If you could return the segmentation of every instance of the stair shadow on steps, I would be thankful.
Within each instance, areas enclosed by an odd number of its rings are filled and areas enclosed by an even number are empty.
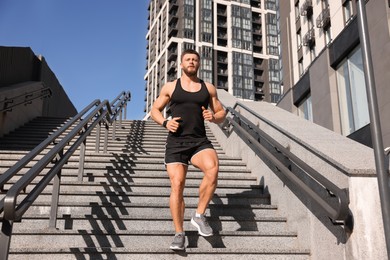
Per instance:
[[[223,241],[222,236],[219,235],[219,232],[214,232],[214,235],[209,237],[203,237],[200,235],[199,235],[197,231],[186,231],[185,233],[188,240],[188,244],[187,248],[197,248],[199,239],[204,239],[210,243],[211,247],[214,248],[226,248],[226,247]]]
[[[235,231],[259,231],[255,221],[255,215],[251,206],[249,202],[242,204],[242,199],[239,205],[239,210],[231,210],[229,209],[238,206],[237,197],[242,197],[246,194],[253,195],[253,192],[250,191],[246,192],[245,191],[237,194],[227,194],[228,199],[227,204],[224,204],[222,200],[218,195],[219,194],[214,194],[212,200],[213,204],[209,205],[210,217],[214,221],[210,221],[210,225],[213,229],[215,235],[208,237],[201,237],[197,231],[186,231],[186,235],[188,239],[188,248],[197,248],[199,239],[204,239],[209,242],[212,248],[226,248],[223,240],[223,236],[220,235],[220,231],[222,231],[222,223],[219,219],[220,216],[227,216],[231,217],[238,223],[240,227]],[[225,211],[224,209],[228,209]]]
[[[134,121],[131,125],[129,132],[128,136],[127,134],[126,144],[124,145],[124,149],[122,149],[122,152],[126,153],[131,152],[139,153],[148,154],[147,150],[143,147],[143,138],[145,134],[145,122],[143,121]]]
[[[239,206],[240,206],[239,210],[229,210],[223,213],[224,216],[229,216],[233,218],[241,227],[236,231],[258,231],[258,228],[255,222],[255,215],[249,201],[243,204],[241,199]],[[237,206],[238,204],[236,201],[238,196],[242,198],[246,194],[253,195],[253,191],[246,191],[236,194],[226,194],[228,200],[226,204],[227,208]],[[214,203],[214,205],[222,205],[223,203],[221,199],[218,194],[214,194],[212,200]],[[221,215],[217,209],[211,205],[210,210],[210,215],[212,216],[217,215],[215,216]],[[222,227],[221,222],[218,223],[221,225],[213,227],[214,230],[222,231]]]

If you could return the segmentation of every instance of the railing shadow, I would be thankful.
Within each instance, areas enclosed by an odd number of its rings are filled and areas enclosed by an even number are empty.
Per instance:
[[[130,153],[128,152],[137,153],[148,154],[146,150],[144,149],[142,144],[144,135],[145,133],[145,121],[135,121],[131,124],[130,128],[129,133],[127,136],[127,140],[125,145],[123,149],[122,150],[123,153]]]
[[[100,181],[103,190],[95,193],[99,197],[98,202],[91,202],[91,215],[84,215],[88,221],[93,233],[90,234],[84,230],[80,230],[78,234],[82,235],[84,241],[87,248],[104,248],[104,254],[98,250],[90,250],[86,252],[81,252],[76,248],[72,248],[75,258],[84,260],[86,255],[91,259],[113,259],[117,259],[114,253],[110,252],[110,247],[122,248],[126,246],[117,231],[118,230],[124,231],[128,230],[122,217],[131,214],[127,208],[132,202],[130,198],[130,193],[133,192],[132,185],[134,182],[134,177],[135,173],[134,169],[137,158],[136,153],[148,153],[142,146],[142,142],[144,134],[144,122],[134,121],[131,125],[128,132],[125,147],[121,153],[112,153],[112,159],[110,159],[110,164],[106,166],[104,175],[105,181]],[[115,140],[120,141],[120,137],[117,136]]]
[[[252,190],[239,193],[230,193],[226,194],[227,201],[225,204],[222,199],[218,194],[214,194],[212,201],[214,203],[209,205],[210,216],[208,218],[209,223],[214,232],[214,236],[200,238],[200,235],[195,231],[186,231],[186,235],[188,236],[188,248],[194,248],[198,247],[199,239],[205,239],[210,244],[212,248],[227,248],[223,240],[223,234],[219,233],[223,231],[223,225],[220,217],[231,217],[231,220],[227,219],[223,220],[226,222],[237,222],[239,227],[235,231],[259,231],[258,227],[256,223],[256,215],[253,210],[252,203],[245,197],[248,195],[252,197],[254,193],[258,193],[258,190]]]

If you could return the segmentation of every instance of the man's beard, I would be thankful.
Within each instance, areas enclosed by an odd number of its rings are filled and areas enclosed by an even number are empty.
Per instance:
[[[191,70],[191,71],[185,68],[183,68],[183,72],[188,76],[190,77],[197,76],[197,69]]]

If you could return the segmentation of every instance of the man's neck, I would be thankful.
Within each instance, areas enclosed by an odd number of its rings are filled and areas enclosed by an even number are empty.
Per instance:
[[[185,75],[187,74],[182,74],[181,79],[181,81],[188,82],[193,82],[198,83],[200,81],[198,77],[196,76],[198,75],[191,76]]]

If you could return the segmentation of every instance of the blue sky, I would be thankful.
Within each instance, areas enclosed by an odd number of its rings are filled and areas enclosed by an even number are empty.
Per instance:
[[[145,82],[143,78],[146,72],[146,42],[148,7],[149,0],[0,0],[0,46],[9,46],[30,47],[35,54],[44,56],[46,60],[75,106],[79,111],[95,99],[107,99],[111,101],[122,91],[130,91],[132,95],[132,101],[128,104],[127,119],[142,119],[144,115]]]

